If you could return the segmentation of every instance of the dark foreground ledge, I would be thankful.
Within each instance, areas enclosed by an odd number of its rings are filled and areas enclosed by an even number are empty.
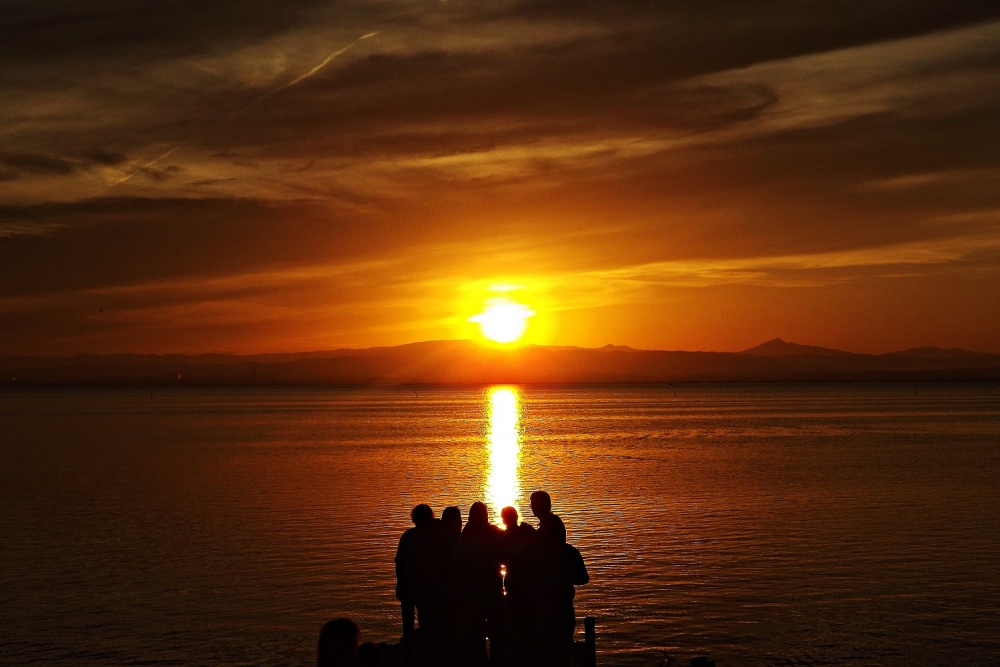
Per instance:
[[[596,625],[594,617],[589,616],[584,619],[584,641],[574,641],[570,667],[597,667],[596,636]],[[382,660],[381,667],[411,667],[412,657],[409,650],[400,643],[379,643],[378,645],[382,652]],[[703,656],[694,658],[690,662],[690,667],[716,667],[715,662]],[[678,667],[678,662],[664,651],[658,667]]]

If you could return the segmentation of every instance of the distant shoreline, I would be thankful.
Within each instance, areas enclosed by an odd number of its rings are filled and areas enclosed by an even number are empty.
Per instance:
[[[0,387],[51,386],[335,386],[352,387],[389,386],[480,386],[502,384],[549,386],[627,384],[706,383],[1000,382],[1000,355],[924,348],[880,355],[857,354],[774,341],[741,353],[636,350],[611,346],[595,349],[531,346],[509,349],[483,347],[468,341],[433,341],[393,347],[280,355],[79,355],[72,357],[0,356]]]

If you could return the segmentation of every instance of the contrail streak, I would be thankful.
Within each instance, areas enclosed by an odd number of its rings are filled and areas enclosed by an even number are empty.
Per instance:
[[[347,46],[330,54],[318,65],[306,73],[298,77],[289,83],[277,89],[275,92],[291,87],[314,75],[327,65],[335,58],[346,52],[361,41],[371,38],[379,34],[378,32],[372,32],[362,36]]]
[[[100,191],[103,192],[106,188],[121,184],[131,179],[136,174],[145,169],[150,167],[159,162],[165,159],[182,147],[184,142],[173,147],[161,155],[135,168],[117,180],[114,181]]]
[[[346,46],[338,50],[331,53],[320,63],[307,72],[287,83],[266,93],[245,107],[233,112],[229,117],[235,117],[256,106],[267,99],[280,92],[292,87],[313,76],[323,69],[333,60],[351,49],[360,42],[375,36],[380,32],[372,32],[361,36]]]

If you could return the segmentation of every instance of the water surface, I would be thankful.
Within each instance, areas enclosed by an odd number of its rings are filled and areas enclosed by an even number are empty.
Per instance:
[[[660,647],[683,659],[707,653],[725,665],[830,664],[892,665],[1000,664],[1000,495],[1000,387],[986,385],[703,386],[665,387],[406,389],[253,388],[6,391],[0,398],[0,664],[308,665],[320,623],[339,614],[354,617],[369,640],[399,637],[391,557],[412,505],[426,501],[436,508],[484,499],[494,512],[507,503],[526,510],[531,490],[547,488],[589,567],[592,583],[578,592],[577,614],[597,616],[601,665],[655,665]]]

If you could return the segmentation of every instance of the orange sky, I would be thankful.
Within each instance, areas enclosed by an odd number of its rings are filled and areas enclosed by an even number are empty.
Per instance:
[[[130,14],[100,0],[85,10],[67,0],[48,0],[14,9],[0,26],[0,354],[103,352],[265,352],[372,346],[475,335],[474,315],[497,283],[520,285],[513,294],[535,311],[525,341],[545,344],[740,351],[772,337],[863,352],[880,352],[925,345],[1000,352],[1000,10],[974,1],[896,2],[891,8],[862,2],[750,3],[595,3],[516,2],[382,3],[270,2],[165,3]]]

